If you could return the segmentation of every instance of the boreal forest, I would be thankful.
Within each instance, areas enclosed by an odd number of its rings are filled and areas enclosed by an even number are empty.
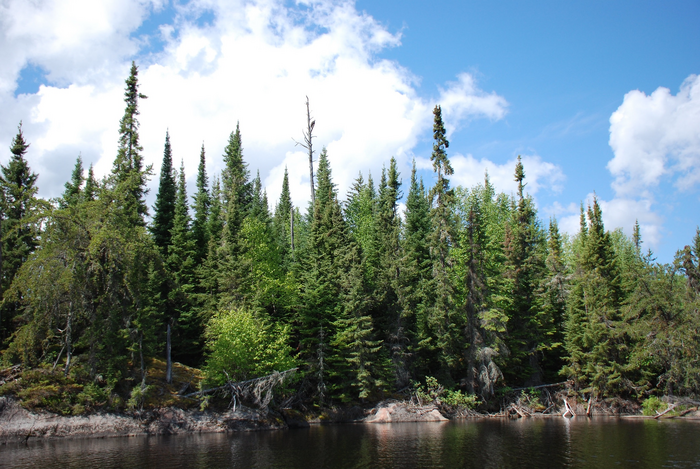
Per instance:
[[[516,194],[497,193],[486,174],[481,185],[452,188],[449,146],[439,105],[433,111],[432,181],[424,181],[415,173],[399,174],[396,160],[388,157],[381,175],[360,174],[347,194],[338,194],[326,150],[314,151],[310,124],[305,144],[312,158],[310,205],[294,208],[286,175],[279,200],[269,203],[259,175],[250,175],[239,126],[230,133],[221,174],[209,175],[203,145],[194,193],[186,187],[184,169],[173,160],[170,139],[166,132],[160,173],[145,164],[139,140],[139,101],[146,98],[139,89],[137,66],[133,64],[125,88],[125,104],[112,171],[99,181],[79,156],[61,197],[47,201],[37,197],[38,175],[30,170],[31,146],[20,127],[11,145],[9,162],[1,167],[0,351],[3,368],[21,366],[26,380],[49,395],[59,388],[85,398],[75,412],[101,406],[117,410],[146,397],[149,360],[165,360],[170,374],[174,361],[202,371],[204,387],[243,381],[296,368],[296,378],[281,391],[303,402],[331,405],[376,402],[429,380],[472,402],[488,402],[502,389],[567,381],[585,397],[642,399],[655,395],[696,396],[700,391],[700,230],[669,264],[657,263],[635,227],[633,237],[606,229],[598,200],[581,206],[580,232],[572,237],[559,232],[556,219],[542,220],[527,190],[527,170],[519,160],[512,173],[518,185]],[[154,207],[146,206],[147,181],[160,179]]]

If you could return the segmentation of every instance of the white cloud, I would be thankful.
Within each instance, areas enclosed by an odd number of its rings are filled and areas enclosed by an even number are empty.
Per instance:
[[[608,202],[600,201],[607,227],[612,229],[620,227],[630,236],[635,219],[639,220],[643,239],[653,248],[659,245],[664,233],[664,217],[655,210],[655,201],[659,185],[665,181],[672,182],[679,190],[690,190],[700,183],[700,76],[691,75],[682,83],[679,93],[673,96],[668,88],[659,87],[649,96],[638,90],[631,91],[625,95],[623,102],[610,118],[610,144],[615,156],[609,161],[607,168],[615,178],[612,186],[616,196]]]
[[[473,76],[467,73],[460,73],[457,82],[449,82],[446,89],[440,88],[440,101],[444,116],[446,131],[448,138],[465,121],[471,118],[485,117],[494,120],[502,119],[507,111],[508,104],[506,100],[494,92],[488,94],[479,89]]]
[[[460,185],[467,188],[483,183],[486,171],[490,180],[496,190],[511,194],[515,194],[517,190],[517,184],[514,178],[515,169],[517,158],[512,159],[502,164],[498,164],[486,159],[477,159],[470,154],[466,156],[459,154],[449,157],[455,173],[450,180],[453,186]],[[560,192],[565,177],[560,167],[545,161],[538,155],[527,155],[522,157],[525,174],[526,192],[534,196],[544,187],[554,193]],[[427,159],[417,159],[417,165],[422,169],[432,169],[432,163]]]
[[[700,182],[700,76],[691,75],[684,81],[678,94],[673,96],[667,88],[660,87],[649,96],[638,90],[627,93],[622,104],[610,117],[610,144],[615,154],[614,158],[608,163],[608,168],[615,178],[613,187],[619,195],[648,195],[660,182],[665,177],[672,179],[679,189],[689,189]]]
[[[360,170],[378,175],[391,156],[396,156],[404,174],[408,174],[410,157],[419,137],[432,127],[432,100],[416,95],[416,77],[398,63],[377,58],[377,51],[400,45],[400,34],[392,34],[368,15],[357,11],[352,2],[312,1],[289,7],[284,2],[267,0],[234,3],[202,0],[176,6],[177,14],[173,24],[159,28],[166,47],[140,67],[141,91],[150,97],[140,104],[141,137],[146,161],[159,171],[166,127],[170,132],[176,162],[183,158],[189,179],[194,179],[201,143],[206,145],[209,176],[221,170],[221,156],[230,132],[240,120],[245,157],[253,175],[258,168],[272,204],[279,196],[285,164],[289,170],[292,196],[296,206],[306,207],[309,198],[308,162],[291,139],[300,139],[305,120],[305,95],[309,97],[315,124],[315,149],[327,146],[335,180],[342,196]],[[79,150],[87,162],[95,162],[98,174],[107,174],[116,153],[118,121],[123,111],[122,93],[130,59],[142,40],[129,38],[150,9],[159,7],[158,3],[135,1],[106,3],[93,28],[79,34],[79,41],[63,31],[70,27],[80,28],[85,19],[66,20],[42,36],[33,26],[23,31],[17,19],[26,17],[16,13],[12,31],[34,45],[58,36],[61,50],[25,53],[25,60],[41,60],[51,73],[73,84],[67,87],[43,86],[38,94],[15,97],[0,93],[0,105],[13,110],[1,136],[9,142],[19,119],[24,119],[27,136],[32,142],[30,165],[41,174],[40,187],[44,195],[58,196]],[[508,103],[500,95],[482,93],[470,75],[464,74],[440,93],[449,121],[456,125],[472,117],[502,118]],[[47,18],[55,11],[58,19],[68,14],[55,2],[31,7]],[[196,19],[205,11],[213,12],[213,22],[201,25]],[[92,63],[107,64],[102,68],[107,78],[98,80]],[[64,69],[53,65],[62,57],[73,58]],[[157,189],[157,177],[151,181],[151,199]],[[114,17],[114,22],[99,21],[106,13]],[[89,79],[80,79],[75,75],[84,69]],[[15,2],[10,7],[21,10]]]
[[[645,199],[640,200],[628,198],[615,197],[608,201],[597,198],[603,214],[603,220],[606,230],[622,229],[627,236],[632,236],[635,222],[639,222],[642,239],[645,244],[653,249],[659,246],[663,236],[663,217],[652,210],[652,201]],[[558,217],[560,230],[573,235],[580,231],[580,206],[572,203],[565,207],[556,203],[544,210]],[[593,202],[594,194],[589,193],[583,205],[586,211]]]

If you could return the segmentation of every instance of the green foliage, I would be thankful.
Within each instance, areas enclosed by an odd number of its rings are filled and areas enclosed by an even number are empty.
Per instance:
[[[167,259],[167,249],[171,242],[171,233],[173,226],[175,215],[175,208],[177,193],[176,172],[173,166],[172,155],[169,132],[166,132],[163,161],[161,166],[159,187],[154,208],[154,216],[150,230],[153,235],[154,241],[163,254]]]
[[[274,324],[260,315],[256,315],[245,309],[218,310],[209,323],[206,332],[208,354],[204,368],[207,384],[212,385],[220,385],[227,381],[227,373],[232,381],[242,381],[266,375],[275,371],[282,371],[296,367],[296,360],[289,345],[289,326],[282,326]]]
[[[664,410],[668,407],[668,404],[664,402],[656,396],[651,396],[642,402],[643,415],[648,416],[654,416],[658,413]]]
[[[414,382],[413,389],[413,393],[420,404],[434,403],[438,405],[446,406],[454,408],[463,408],[472,409],[479,405],[480,401],[476,395],[472,394],[464,394],[459,390],[453,390],[445,389],[438,381],[435,377],[430,376],[426,376],[424,386]]]

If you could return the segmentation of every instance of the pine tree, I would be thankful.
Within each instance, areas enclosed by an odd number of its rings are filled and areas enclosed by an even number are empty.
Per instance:
[[[72,173],[70,181],[65,184],[65,190],[59,202],[60,207],[75,206],[80,201],[82,185],[85,181],[82,160],[80,154],[76,160],[76,164]]]
[[[37,175],[31,171],[25,157],[29,144],[25,141],[20,121],[17,134],[13,140],[10,149],[12,155],[7,166],[1,165],[0,191],[0,232],[2,241],[0,261],[0,294],[4,299],[5,293],[12,283],[18,271],[38,246],[39,232],[40,225],[35,218],[42,204],[36,197],[37,189],[36,185]],[[18,305],[12,301],[7,301],[2,305],[0,321],[0,337],[5,337],[10,329],[12,320],[16,315]]]
[[[192,226],[192,235],[195,243],[196,251],[195,263],[199,266],[207,254],[209,239],[208,225],[209,211],[211,202],[208,187],[208,180],[206,172],[206,164],[204,144],[202,144],[197,180],[197,191],[194,197],[194,218]]]
[[[139,143],[138,100],[148,98],[143,94],[139,92],[138,75],[138,68],[133,61],[129,75],[126,81],[125,98],[126,106],[124,115],[120,121],[119,138],[119,150],[113,165],[112,174],[110,178],[110,187],[119,205],[125,212],[129,222],[136,225],[145,226],[145,217],[149,213],[144,199],[148,191],[146,185],[148,178],[152,173],[152,169],[150,165],[144,168],[142,153],[143,149]]]
[[[153,235],[155,243],[158,247],[166,259],[168,255],[167,249],[171,242],[171,233],[173,226],[177,193],[177,187],[172,160],[172,151],[170,141],[169,132],[166,131],[163,159],[161,167],[159,188],[154,207],[154,215],[152,224],[150,230]]]

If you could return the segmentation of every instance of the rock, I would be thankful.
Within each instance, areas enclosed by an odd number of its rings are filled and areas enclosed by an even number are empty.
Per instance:
[[[448,419],[440,413],[438,409],[434,406],[415,406],[405,403],[391,402],[393,403],[382,403],[376,408],[376,412],[372,411],[371,413],[364,421],[368,423],[382,423],[405,422],[424,422],[447,421]]]
[[[32,438],[60,438],[69,437],[92,438],[119,436],[150,435],[259,430],[286,428],[284,421],[274,419],[261,412],[240,406],[235,412],[206,412],[173,408],[158,409],[133,415],[106,413],[77,416],[65,416],[49,413],[33,413],[24,409],[12,399],[7,397],[0,397],[0,443],[22,442]]]

